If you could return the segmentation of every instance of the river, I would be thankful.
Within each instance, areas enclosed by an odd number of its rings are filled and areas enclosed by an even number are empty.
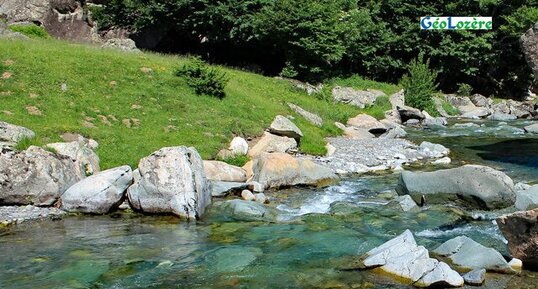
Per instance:
[[[223,219],[219,212],[212,211],[200,221],[188,223],[169,216],[145,216],[127,213],[118,213],[107,216],[74,216],[55,221],[48,220],[21,224],[0,231],[0,288],[409,288],[374,270],[367,271],[355,270],[354,263],[359,255],[408,229],[414,233],[418,243],[431,250],[445,241],[456,236],[465,235],[508,256],[505,241],[494,223],[494,218],[504,212],[469,211],[455,206],[428,205],[419,212],[403,212],[389,203],[389,197],[397,182],[398,174],[381,173],[344,178],[339,184],[324,188],[296,188],[266,193],[272,200],[271,205],[279,210],[278,222],[237,222]],[[422,130],[409,129],[409,138],[416,141],[427,140],[443,144],[451,149],[452,167],[467,163],[488,165],[504,171],[516,181],[538,182],[538,139],[521,131],[527,121],[516,121],[506,124],[488,121],[475,121],[475,126],[453,127],[454,121],[449,124],[450,129]],[[521,275],[488,274],[484,288],[536,288],[538,273],[523,271]],[[429,170],[444,168],[429,166],[413,166],[412,169]]]

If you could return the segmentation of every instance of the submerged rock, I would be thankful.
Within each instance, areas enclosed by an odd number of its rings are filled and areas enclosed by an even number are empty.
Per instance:
[[[0,153],[0,205],[21,205],[32,204],[38,206],[49,206],[53,204],[58,200],[59,196],[75,183],[85,178],[85,173],[83,167],[78,161],[74,160],[67,156],[56,154],[35,146],[31,146],[26,150],[18,152],[9,151],[4,153]]]
[[[465,236],[460,236],[447,241],[434,250],[434,253],[447,258],[450,259],[453,264],[466,269],[480,269],[482,268],[490,271],[506,273],[513,273],[515,272],[499,252],[492,248],[488,248]]]
[[[226,217],[238,221],[274,221],[276,218],[276,213],[273,209],[266,206],[262,204],[257,202],[236,199],[223,202],[215,203],[213,210],[215,210],[222,214]]]
[[[253,163],[253,176],[252,180],[261,184],[266,188],[274,188],[299,185],[318,185],[328,183],[339,179],[329,168],[316,164],[309,160],[295,158],[287,154],[281,153],[261,154]]]
[[[414,172],[406,171],[402,172],[396,190],[400,195],[409,194],[416,200],[425,195],[427,202],[432,203],[438,202],[442,203],[448,200],[453,200],[461,198],[467,200],[467,204],[471,204],[489,209],[502,208],[510,206],[514,204],[515,198],[514,185],[512,179],[502,172],[496,170],[488,167],[476,165],[467,165],[457,168],[427,172]]]
[[[524,130],[527,132],[531,133],[538,134],[538,123],[530,125],[524,127]]]
[[[195,149],[181,146],[163,148],[140,160],[138,168],[134,173],[134,183],[128,190],[127,196],[133,209],[147,213],[169,213],[188,219],[199,219],[203,214],[207,206],[211,204],[211,192],[205,176],[202,160]]]
[[[418,287],[445,286],[457,287],[462,286],[464,282],[463,278],[446,264],[435,259],[429,257],[428,251],[422,246],[418,246],[410,230],[406,230],[404,233],[371,250],[364,255],[363,265],[367,268],[377,267],[386,272],[410,281],[409,283]]]
[[[252,263],[259,257],[263,255],[263,251],[259,248],[254,247],[236,246],[232,246],[228,247],[220,248],[210,254],[208,257],[210,264],[212,264],[212,269],[216,272],[238,272],[242,270],[248,266]]]
[[[503,235],[508,241],[508,247],[512,256],[521,260],[525,266],[535,270],[538,269],[538,209],[534,209],[528,211],[518,212],[500,217],[496,221]]]
[[[113,211],[123,203],[126,190],[132,182],[133,178],[132,172],[130,166],[123,166],[103,171],[91,176],[73,185],[65,192],[60,196],[61,204],[61,209],[70,212],[75,212],[103,214]]]

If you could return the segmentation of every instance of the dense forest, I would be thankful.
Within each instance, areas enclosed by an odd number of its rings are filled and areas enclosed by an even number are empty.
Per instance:
[[[142,48],[163,52],[197,54],[212,62],[241,67],[271,75],[278,75],[314,82],[337,76],[357,74],[376,80],[398,83],[406,71],[408,63],[422,53],[438,73],[439,87],[446,92],[455,92],[460,84],[470,84],[477,93],[509,97],[522,97],[531,85],[532,78],[519,45],[519,37],[538,20],[538,0],[502,0],[417,1],[390,0],[374,1],[330,0],[111,0],[99,7],[94,7],[92,11],[101,31],[107,31],[113,28],[127,29]],[[493,16],[493,30],[420,30],[419,21],[420,16]]]

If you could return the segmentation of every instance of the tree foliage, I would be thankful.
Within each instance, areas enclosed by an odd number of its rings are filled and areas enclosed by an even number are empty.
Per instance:
[[[469,83],[477,93],[513,96],[520,96],[532,81],[530,69],[526,66],[519,43],[519,36],[538,20],[538,0],[514,0],[510,1],[490,0],[447,0],[435,1],[403,0],[363,1],[342,0],[111,0],[98,9],[94,9],[93,13],[101,28],[124,27],[136,33],[155,35],[157,31],[165,31],[160,50],[179,51],[203,55],[205,59],[235,65],[255,64],[267,73],[313,81],[318,81],[324,78],[356,73],[377,80],[396,82],[406,73],[408,63],[422,53],[431,60],[431,68],[438,71],[440,88],[448,92],[456,92],[458,83]],[[484,31],[425,31],[419,29],[418,18],[430,15],[479,16],[493,16],[494,30]]]

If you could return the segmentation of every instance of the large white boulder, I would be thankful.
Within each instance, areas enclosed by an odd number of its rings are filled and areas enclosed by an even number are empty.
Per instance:
[[[515,207],[519,210],[523,211],[530,210],[537,208],[538,208],[538,184],[527,189],[519,191],[516,194],[516,198]]]
[[[412,284],[418,287],[441,286],[458,287],[464,284],[463,278],[446,264],[430,257],[428,251],[422,246],[418,246],[411,232],[407,229],[404,233],[371,250],[364,255],[363,264],[366,268],[378,267],[382,270],[397,277],[401,278],[410,285]]]
[[[82,165],[77,161],[67,156],[56,154],[35,146],[31,146],[26,150],[18,152],[10,152],[0,153],[0,205],[23,205],[32,204],[38,206],[49,206],[54,204],[63,192],[86,176]]]
[[[248,144],[246,140],[244,138],[240,137],[234,137],[231,142],[229,148],[230,151],[232,155],[246,155],[248,151]]]
[[[206,179],[202,160],[195,149],[180,146],[163,148],[140,160],[138,169],[134,171],[134,184],[128,188],[127,196],[133,209],[147,213],[165,213],[174,214],[185,219],[197,219],[202,216],[206,208],[211,202],[211,192],[210,187]]]
[[[82,180],[72,186],[60,196],[61,204],[61,209],[70,212],[76,212],[100,214],[104,214],[113,211],[123,203],[125,196],[126,189],[131,185],[133,179],[132,170],[128,165],[115,168],[109,169],[96,174]]]

